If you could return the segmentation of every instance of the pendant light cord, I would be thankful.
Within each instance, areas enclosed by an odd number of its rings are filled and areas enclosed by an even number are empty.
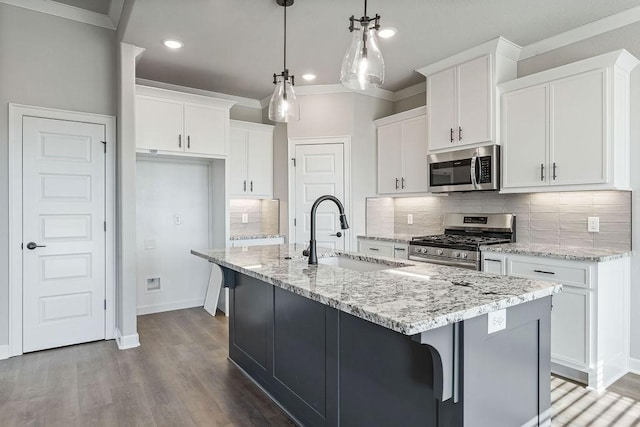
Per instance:
[[[286,40],[287,42],[287,13],[286,15],[287,7],[287,0],[284,0],[284,62],[283,66],[284,65],[283,69],[287,70],[286,69],[286,61],[287,45]]]
[[[364,16],[367,17],[367,0],[364,0]]]

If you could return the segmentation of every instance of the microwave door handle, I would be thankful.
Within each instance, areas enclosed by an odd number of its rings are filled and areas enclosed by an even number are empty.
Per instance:
[[[476,177],[476,164],[478,159],[477,155],[477,151],[473,156],[471,160],[471,164],[470,171],[471,179],[474,189],[478,189],[478,185]]]

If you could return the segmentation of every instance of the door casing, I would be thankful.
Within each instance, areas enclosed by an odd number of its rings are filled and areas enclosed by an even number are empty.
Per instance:
[[[105,296],[107,306],[105,320],[105,339],[114,339],[116,335],[115,331],[116,313],[115,283],[116,273],[116,247],[115,243],[116,229],[115,185],[116,119],[111,116],[77,112],[16,104],[9,104],[9,301],[9,357],[23,355],[23,312],[22,289],[23,285],[22,256],[23,207],[22,202],[23,194],[22,187],[23,167],[22,169],[23,141],[22,129],[23,117],[30,117],[100,124],[105,126],[106,140],[106,165],[105,174],[106,220],[107,224],[105,260],[106,270]]]
[[[308,145],[315,144],[319,145],[328,144],[343,144],[344,150],[344,198],[343,202],[348,220],[352,217],[351,164],[351,136],[333,136],[331,137],[315,137],[311,138],[307,137],[293,138],[288,138],[288,157],[289,161],[288,174],[288,230],[289,242],[295,234],[295,228],[292,220],[295,216],[296,201],[295,196],[296,192],[295,171],[293,164],[293,160],[296,152],[296,145]],[[355,248],[355,233],[346,230],[345,237],[345,250],[349,251]]]

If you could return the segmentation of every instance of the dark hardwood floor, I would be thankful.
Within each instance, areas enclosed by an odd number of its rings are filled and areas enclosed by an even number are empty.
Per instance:
[[[0,426],[286,426],[294,423],[227,359],[228,320],[223,316],[212,317],[200,308],[141,316],[137,319],[142,347],[120,352],[113,341],[104,341],[33,353],[0,362]],[[553,426],[640,426],[640,376],[628,374],[603,394],[591,392],[576,384],[557,378],[552,378]]]

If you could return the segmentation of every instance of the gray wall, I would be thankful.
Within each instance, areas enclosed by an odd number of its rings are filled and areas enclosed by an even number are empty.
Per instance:
[[[262,109],[258,108],[253,108],[245,106],[239,105],[234,105],[230,111],[230,119],[258,123],[262,123],[263,118]]]
[[[394,109],[393,113],[399,113],[426,105],[426,91],[418,94],[399,100],[394,103]]]
[[[116,35],[113,31],[0,3],[0,130],[0,220],[0,345],[8,344],[8,230],[8,103],[16,103],[116,116]]]

